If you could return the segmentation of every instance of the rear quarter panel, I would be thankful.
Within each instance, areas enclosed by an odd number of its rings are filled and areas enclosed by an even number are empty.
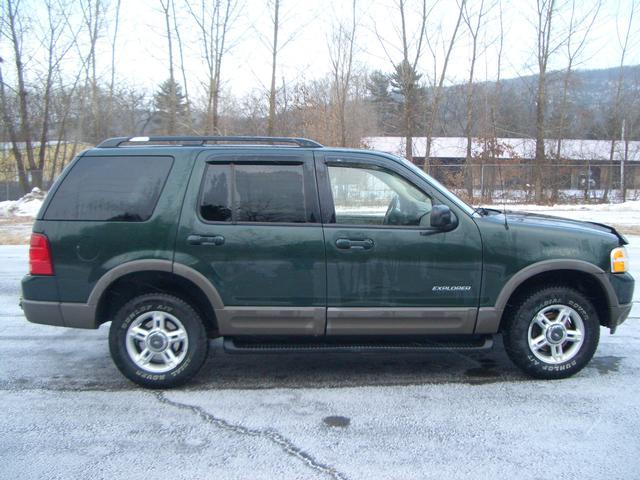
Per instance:
[[[186,188],[197,151],[183,147],[179,149],[164,149],[160,152],[149,148],[137,148],[133,151],[123,148],[103,150],[97,149],[91,150],[88,154],[92,156],[128,155],[166,155],[174,157],[174,162],[153,214],[147,221],[139,222],[103,221],[49,221],[38,219],[34,225],[34,232],[45,233],[50,241],[59,301],[66,302],[86,302],[97,281],[108,271],[121,264],[140,259],[159,259],[172,260],[179,215]],[[40,218],[44,215],[48,202],[47,200],[39,214]],[[56,190],[52,189],[49,195],[54,195]]]

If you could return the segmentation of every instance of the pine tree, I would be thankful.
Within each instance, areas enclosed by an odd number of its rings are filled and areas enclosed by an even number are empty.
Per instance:
[[[157,133],[167,135],[174,135],[182,131],[187,123],[187,104],[181,86],[175,81],[168,79],[161,84],[158,91],[154,96],[155,108],[155,115],[154,122],[156,126]]]
[[[420,98],[421,88],[419,82],[422,77],[408,61],[404,60],[395,66],[395,70],[390,77],[390,83],[393,92],[401,96],[403,116],[403,129],[404,135],[412,136],[415,132],[419,107],[418,103]]]
[[[398,123],[399,105],[392,95],[389,75],[379,71],[374,71],[368,77],[366,86],[371,100],[377,113],[378,123],[378,130],[381,135],[393,135],[398,134]]]

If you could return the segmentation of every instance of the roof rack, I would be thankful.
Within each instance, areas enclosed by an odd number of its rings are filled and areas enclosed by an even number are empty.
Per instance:
[[[96,146],[99,148],[109,148],[118,147],[126,143],[137,145],[170,142],[175,142],[182,146],[199,146],[209,143],[216,143],[220,142],[229,143],[256,143],[279,144],[293,144],[299,147],[312,148],[321,148],[324,146],[314,141],[303,138],[281,137],[255,136],[140,136],[136,137],[116,137],[105,140]]]

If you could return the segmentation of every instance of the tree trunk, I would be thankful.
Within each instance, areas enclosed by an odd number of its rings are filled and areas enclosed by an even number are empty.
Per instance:
[[[170,84],[169,95],[169,109],[167,123],[165,132],[169,135],[175,135],[177,132],[177,95],[173,63],[172,29],[171,30],[170,18],[171,0],[167,0],[166,6],[162,0],[160,3],[165,15],[165,23],[168,46],[168,55],[169,77]]]
[[[11,143],[12,151],[16,165],[19,181],[23,193],[28,193],[30,190],[30,184],[25,170],[23,154],[19,147],[18,138],[15,126],[12,119],[9,114],[9,108],[5,91],[5,85],[2,73],[2,69],[0,67],[0,102],[2,109],[3,117],[9,136]]]
[[[178,45],[178,49],[180,60],[180,66],[183,82],[186,106],[186,111],[187,117],[186,121],[190,132],[194,132],[191,105],[188,88],[187,76],[184,62],[183,47],[175,9],[175,0],[172,3],[172,12],[174,28]]]
[[[33,132],[31,126],[27,92],[24,77],[24,65],[22,61],[22,55],[19,35],[16,24],[17,6],[14,8],[12,0],[7,0],[8,16],[10,31],[15,63],[18,86],[19,109],[20,115],[20,136],[25,145],[27,166],[28,170],[33,171],[37,169],[32,142]],[[23,190],[27,193],[32,187],[31,181],[24,181]],[[22,154],[20,156],[22,161]]]
[[[544,72],[540,72],[538,80],[538,89],[536,109],[536,139],[534,165],[534,180],[535,202],[540,205],[543,201],[543,172],[546,161],[544,140],[545,138],[545,104],[546,100],[545,83],[545,76]]]
[[[555,11],[555,0],[537,0],[537,58],[539,71],[538,76],[536,108],[536,139],[534,165],[534,188],[535,202],[539,204],[543,203],[544,199],[544,190],[545,184],[544,173],[546,165],[546,158],[544,141],[546,132],[546,74],[548,62],[552,51],[550,45],[552,26],[552,22]]]
[[[483,15],[484,0],[480,4],[477,18],[477,22],[474,27],[464,5],[464,19],[472,38],[472,51],[471,62],[467,86],[466,107],[466,122],[465,126],[466,146],[465,169],[464,175],[465,179],[465,185],[470,202],[474,200],[474,189],[472,147],[473,106],[474,80],[475,67],[477,56],[477,39]]]
[[[267,130],[267,134],[273,137],[275,130],[276,104],[276,72],[277,64],[278,42],[279,18],[279,0],[274,0],[274,22],[272,50],[272,59],[271,80],[269,96],[269,112]]]

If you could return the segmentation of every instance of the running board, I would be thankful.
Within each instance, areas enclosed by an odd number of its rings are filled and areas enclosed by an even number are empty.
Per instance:
[[[325,339],[309,338],[287,339],[252,338],[224,338],[223,346],[225,351],[230,354],[295,353],[415,353],[435,351],[462,350],[484,350],[492,348],[494,339],[490,336],[457,339],[445,338],[441,339],[397,340],[389,339],[379,340],[371,339],[367,340]]]

